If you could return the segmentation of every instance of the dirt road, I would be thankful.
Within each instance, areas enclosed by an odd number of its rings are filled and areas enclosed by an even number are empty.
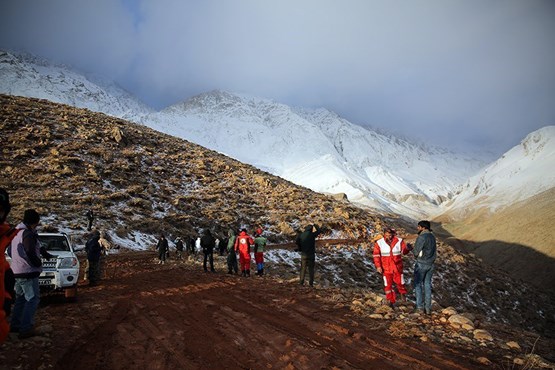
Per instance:
[[[466,353],[457,353],[433,343],[391,337],[380,328],[379,322],[359,317],[347,308],[325,299],[329,292],[325,289],[302,287],[295,282],[283,281],[271,276],[244,278],[227,274],[221,269],[216,273],[204,273],[198,264],[172,261],[164,265],[157,265],[152,252],[131,252],[110,256],[106,266],[107,278],[97,287],[80,286],[78,301],[69,304],[45,297],[37,315],[37,326],[44,334],[38,337],[20,341],[15,334],[10,335],[9,341],[0,348],[0,368],[35,369],[333,369],[472,369],[481,367]]]

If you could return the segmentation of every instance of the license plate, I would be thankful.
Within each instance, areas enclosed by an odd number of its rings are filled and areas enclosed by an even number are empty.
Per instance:
[[[53,282],[49,279],[39,279],[39,285],[51,285],[52,283]]]

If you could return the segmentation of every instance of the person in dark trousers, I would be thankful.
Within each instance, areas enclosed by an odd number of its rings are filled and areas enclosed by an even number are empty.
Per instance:
[[[167,239],[166,239],[164,234],[161,234],[161,236],[156,248],[158,250],[159,256],[159,264],[165,264],[166,259],[169,249],[169,247]]]
[[[417,225],[418,235],[413,249],[413,253],[416,260],[414,270],[414,287],[416,299],[416,310],[420,311],[424,310],[425,314],[431,315],[432,289],[432,277],[435,270],[434,264],[437,254],[436,236],[432,233],[430,221],[422,220]]]
[[[300,285],[304,285],[306,271],[308,268],[309,280],[309,286],[313,287],[315,267],[315,248],[316,238],[321,232],[320,228],[316,225],[311,225],[306,226],[303,232],[298,235],[296,239],[296,243],[298,247],[297,251],[301,252],[301,255]]]
[[[263,231],[260,227],[255,231],[255,235],[254,244],[255,242],[254,250],[255,260],[257,267],[257,271],[256,275],[260,276],[264,276],[264,250],[267,244],[267,239],[262,236]]]
[[[228,232],[227,245],[227,254],[228,252],[227,260],[228,274],[238,273],[238,266],[237,257],[235,249],[235,241],[236,237],[234,232],[230,229]]]
[[[195,253],[195,239],[194,237],[190,237],[189,240],[189,250],[191,255],[194,255]]]
[[[10,330],[13,332],[18,331],[20,340],[38,335],[34,328],[34,317],[40,301],[39,276],[42,271],[42,262],[40,256],[50,259],[57,257],[47,252],[46,248],[41,247],[36,229],[40,222],[40,215],[33,209],[29,209],[24,212],[23,222],[16,227],[21,230],[14,238],[9,249],[9,254],[12,259],[11,265],[15,279],[15,288],[16,298],[12,313]]]
[[[203,267],[205,272],[208,272],[207,265],[207,260],[209,260],[210,266],[210,271],[215,272],[213,261],[213,253],[215,246],[215,239],[211,234],[210,230],[205,230],[204,234],[200,241],[201,247],[204,254]]]
[[[89,286],[93,286],[97,285],[100,279],[101,275],[101,270],[100,268],[101,264],[102,248],[99,242],[100,238],[100,233],[98,230],[94,230],[91,235],[91,238],[86,242],[85,249],[87,254],[87,258],[89,266],[88,271]]]
[[[88,225],[87,230],[90,231],[92,230],[92,227],[94,219],[94,213],[92,209],[89,209],[87,213],[86,212],[86,216],[88,220]]]
[[[179,236],[175,241],[176,253],[178,259],[182,259],[182,256],[184,247],[183,242]]]
[[[225,238],[225,237],[221,239],[219,245],[219,254],[220,256],[224,256],[226,251],[228,242],[228,238]]]

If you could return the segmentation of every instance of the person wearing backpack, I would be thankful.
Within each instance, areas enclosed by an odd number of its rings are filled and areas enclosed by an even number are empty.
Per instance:
[[[422,220],[417,224],[418,236],[414,246],[413,253],[416,260],[414,270],[414,287],[416,299],[416,311],[423,311],[429,315],[431,314],[432,278],[435,269],[434,265],[437,254],[436,236],[432,233],[430,221]]]

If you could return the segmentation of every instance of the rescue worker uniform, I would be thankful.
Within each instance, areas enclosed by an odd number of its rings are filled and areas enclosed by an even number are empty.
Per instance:
[[[235,244],[235,250],[239,253],[240,257],[240,262],[242,274],[244,276],[250,276],[250,265],[251,261],[250,250],[250,246],[254,244],[254,240],[247,234],[246,230],[242,230],[236,239]]]
[[[393,287],[393,282],[397,287],[398,292],[403,296],[407,293],[404,283],[402,255],[405,255],[411,251],[407,246],[404,240],[393,235],[389,242],[383,237],[377,240],[374,245],[373,254],[374,263],[377,269],[380,268],[384,271],[382,273],[384,284],[384,288],[387,300],[393,305],[396,301],[396,296]]]

